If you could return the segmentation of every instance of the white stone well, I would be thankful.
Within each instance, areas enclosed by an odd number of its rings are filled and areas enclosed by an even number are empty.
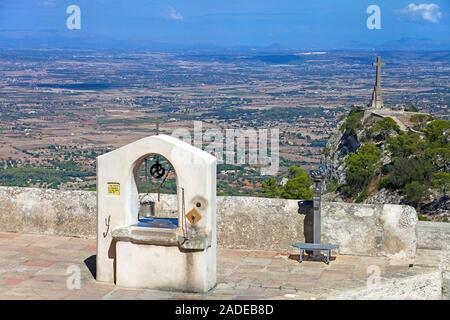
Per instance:
[[[217,161],[214,156],[178,139],[165,135],[155,135],[136,141],[97,158],[97,199],[98,213],[97,236],[97,263],[96,276],[98,281],[113,283],[125,287],[176,290],[192,292],[206,292],[215,286],[216,282],[216,169]],[[139,222],[139,195],[136,183],[136,174],[143,160],[152,155],[159,155],[167,160],[176,172],[176,185],[178,222],[166,228],[165,223]]]

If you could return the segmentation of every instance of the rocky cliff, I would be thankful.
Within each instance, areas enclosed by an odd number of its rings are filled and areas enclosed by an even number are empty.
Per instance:
[[[330,138],[323,154],[323,165],[327,178],[325,200],[333,201],[360,202],[370,204],[411,204],[422,213],[419,217],[425,220],[447,221],[450,215],[449,188],[450,175],[449,171],[450,155],[449,141],[450,121],[435,119],[431,116],[423,113],[381,109],[353,108],[340,124],[338,132]]]

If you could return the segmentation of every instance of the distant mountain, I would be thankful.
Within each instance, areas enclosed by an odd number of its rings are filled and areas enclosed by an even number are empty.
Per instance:
[[[74,30],[64,30],[64,31],[48,29],[37,30],[15,29],[0,29],[0,48],[41,48],[52,49],[99,49],[122,50],[170,51],[207,52],[213,53],[272,52],[284,52],[297,50],[310,51],[347,50],[450,50],[450,40],[446,41],[436,41],[430,38],[404,38],[382,43],[376,43],[368,41],[355,41],[350,39],[339,44],[339,46],[321,47],[317,46],[307,47],[294,47],[288,44],[274,43],[269,45],[261,46],[242,45],[236,46],[225,46],[209,43],[200,43],[187,45],[182,43],[178,44],[166,43],[148,40],[126,40],[114,38],[114,35],[108,36],[92,34],[85,31],[81,32]]]
[[[402,39],[386,42],[380,45],[378,48],[384,50],[413,50],[411,51],[420,50],[437,50],[450,49],[450,41],[445,42],[441,41],[437,41],[430,38],[402,38]]]
[[[106,37],[100,37],[88,34],[86,32],[80,33],[76,31],[66,31],[62,32],[54,30],[42,30],[38,31],[24,30],[0,30],[0,47],[5,48],[34,48],[57,49],[99,49],[122,50],[137,50],[144,49],[149,50],[153,49],[156,50],[169,49],[165,44],[148,41],[143,42],[130,40],[124,41]]]

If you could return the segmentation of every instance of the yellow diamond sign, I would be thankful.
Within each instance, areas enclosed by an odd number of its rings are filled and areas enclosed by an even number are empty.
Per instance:
[[[201,218],[201,216],[199,212],[194,208],[193,208],[185,215],[186,217],[192,225],[196,224]]]

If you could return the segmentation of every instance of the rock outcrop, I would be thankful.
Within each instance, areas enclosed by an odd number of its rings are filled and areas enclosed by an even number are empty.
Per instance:
[[[338,201],[357,202],[369,204],[413,204],[431,219],[447,221],[450,216],[450,203],[449,196],[438,192],[436,186],[433,187],[429,177],[438,172],[448,172],[448,168],[432,167],[431,173],[416,173],[415,179],[422,174],[423,177],[428,176],[427,183],[418,182],[426,186],[425,195],[420,202],[414,203],[405,196],[405,186],[410,180],[399,186],[387,183],[382,184],[384,178],[391,174],[396,159],[400,159],[407,163],[410,159],[431,163],[429,158],[437,150],[443,154],[441,158],[445,159],[445,153],[436,149],[430,151],[432,143],[428,142],[426,132],[429,123],[441,120],[434,119],[428,114],[395,110],[362,108],[353,107],[349,114],[342,121],[337,132],[331,136],[324,151],[322,163],[326,175],[325,187],[328,193],[323,196],[328,201]],[[359,151],[361,146],[366,144],[374,144],[381,153],[380,164],[376,174],[372,177],[370,182],[361,190],[355,189],[346,177],[346,160],[350,155]],[[396,140],[396,147],[399,152],[393,155],[391,145],[391,138],[402,137],[411,137],[414,145],[420,140],[422,144],[429,143],[427,147],[417,148],[414,154],[405,156],[402,152],[409,151],[402,143],[408,143],[407,138]],[[444,129],[440,139],[445,139],[447,133]],[[419,153],[424,151],[429,153],[426,158]],[[403,177],[408,176],[409,172],[404,170]],[[350,193],[349,189],[358,190]],[[445,146],[440,148],[445,150]]]

